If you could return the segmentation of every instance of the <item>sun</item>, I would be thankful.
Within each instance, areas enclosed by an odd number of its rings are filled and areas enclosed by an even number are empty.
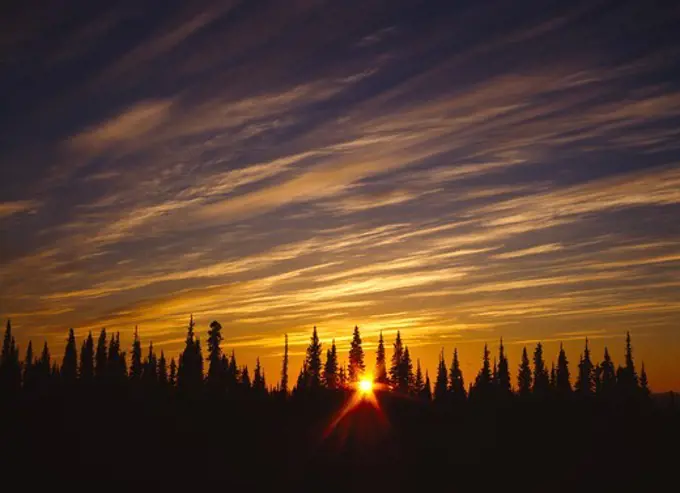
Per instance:
[[[369,394],[373,392],[373,383],[372,378],[368,377],[363,377],[359,382],[358,387],[359,391],[363,394]]]

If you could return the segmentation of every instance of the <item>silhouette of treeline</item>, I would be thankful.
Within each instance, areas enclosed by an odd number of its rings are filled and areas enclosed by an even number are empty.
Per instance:
[[[280,379],[275,386],[268,387],[264,370],[258,358],[251,374],[247,365],[239,366],[234,351],[228,356],[222,347],[222,325],[216,321],[211,322],[207,335],[207,355],[204,356],[192,316],[188,325],[185,346],[177,361],[173,358],[168,362],[162,350],[158,356],[151,342],[145,353],[136,327],[129,355],[121,348],[119,332],[109,336],[103,328],[96,340],[89,332],[78,351],[74,330],[70,328],[61,365],[53,360],[46,341],[39,355],[35,353],[30,340],[22,362],[9,319],[6,326],[0,358],[0,390],[4,396],[68,387],[90,388],[94,387],[129,386],[147,390],[175,392],[181,396],[194,396],[200,394],[263,397],[269,395],[282,397],[314,394],[352,388],[363,375],[372,375],[377,390],[405,394],[438,404],[459,404],[469,401],[503,401],[515,398],[530,400],[553,398],[646,399],[651,395],[643,362],[638,375],[634,361],[630,333],[626,334],[623,366],[615,367],[606,346],[601,363],[593,362],[587,339],[579,358],[573,387],[569,361],[561,345],[556,364],[548,370],[540,341],[536,346],[530,359],[525,345],[516,374],[516,386],[512,385],[513,377],[502,338],[492,364],[490,351],[484,346],[481,368],[467,388],[455,348],[448,370],[443,349],[440,353],[433,392],[428,370],[423,373],[419,359],[414,365],[410,350],[397,331],[388,368],[385,344],[382,331],[379,338],[374,369],[367,371],[360,330],[355,325],[346,367],[340,365],[334,339],[323,357],[323,345],[314,326],[303,363],[293,388],[289,389],[288,362],[288,339],[286,334]]]

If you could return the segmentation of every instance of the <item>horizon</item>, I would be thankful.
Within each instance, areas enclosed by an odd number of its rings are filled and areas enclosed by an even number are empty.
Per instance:
[[[347,358],[354,325],[360,328],[368,366],[375,361],[374,349],[382,329],[388,355],[397,330],[433,381],[442,347],[447,368],[457,347],[467,385],[479,371],[485,342],[494,356],[503,337],[514,385],[522,347],[542,342],[548,367],[564,343],[573,379],[586,337],[595,363],[607,347],[615,365],[623,362],[626,332],[631,333],[637,369],[644,360],[652,392],[680,391],[680,154],[680,41],[674,36],[680,11],[670,6],[648,9],[643,2],[456,2],[319,2],[210,2],[195,6],[171,0],[163,10],[75,2],[71,8],[17,5],[7,9],[0,37],[0,321],[9,319],[23,358],[29,339],[37,351],[45,340],[59,362],[71,326],[80,345],[88,331],[119,332],[127,352],[136,326],[145,351],[150,341],[169,358],[182,351],[190,313],[202,342],[213,319],[223,325],[223,348],[252,369],[259,356],[271,384],[279,374],[284,334],[289,334],[291,376],[297,373],[314,325],[325,348],[335,338],[341,363]]]

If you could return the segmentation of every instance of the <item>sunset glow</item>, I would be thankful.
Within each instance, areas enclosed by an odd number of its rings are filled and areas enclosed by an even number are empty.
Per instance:
[[[358,391],[362,394],[372,394],[373,392],[373,379],[370,377],[366,376],[361,379],[358,384]]]

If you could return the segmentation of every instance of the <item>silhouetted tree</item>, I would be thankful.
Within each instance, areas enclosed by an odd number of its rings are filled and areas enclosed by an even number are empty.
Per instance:
[[[87,337],[83,342],[80,354],[80,361],[79,374],[81,382],[85,384],[90,384],[94,378],[94,343],[91,331],[90,330]]]
[[[95,378],[98,382],[102,382],[105,380],[107,373],[107,337],[106,330],[102,329],[98,338],[95,354],[94,371]]]
[[[398,388],[402,393],[413,393],[415,381],[412,362],[408,348],[408,346],[405,346],[400,367],[399,383]]]
[[[288,336],[289,335],[285,334],[285,339],[283,360],[282,365],[280,386],[279,390],[283,395],[287,395],[289,390],[288,385]]]
[[[142,374],[143,370],[142,355],[141,342],[139,338],[138,332],[138,328],[136,326],[135,328],[132,347],[129,373],[129,377],[132,382],[137,382],[141,381]]]
[[[214,320],[210,325],[210,329],[208,332],[208,354],[207,359],[209,363],[209,367],[207,377],[207,384],[210,390],[214,392],[221,392],[225,390],[226,386],[226,375],[223,371],[223,367],[221,359],[222,354],[220,345],[223,339],[221,332],[222,328],[221,324]]]
[[[307,360],[304,360],[296,381],[295,390],[296,393],[300,393],[305,391],[308,389],[309,379],[308,365]]]
[[[519,368],[518,374],[518,378],[517,382],[518,390],[519,395],[525,397],[529,395],[531,391],[532,385],[532,375],[528,356],[526,346],[523,349],[521,361]]]
[[[19,392],[21,385],[21,367],[19,359],[19,351],[16,344],[14,336],[12,334],[12,329],[10,320],[8,319],[3,340],[2,352],[0,354],[0,392],[4,395],[12,395]]]
[[[608,351],[608,347],[605,347],[603,360],[598,367],[597,372],[597,394],[605,397],[609,397],[615,388],[616,384],[616,376],[614,366]]]
[[[227,384],[227,389],[231,392],[236,392],[240,385],[241,380],[239,367],[236,358],[235,353],[232,349],[231,357],[229,358],[228,369],[226,374]]]
[[[443,347],[439,356],[437,373],[435,382],[434,393],[434,400],[441,404],[447,401],[447,371],[444,359]],[[458,354],[455,351],[454,354]]]
[[[261,366],[259,356],[256,360],[256,365],[254,371],[252,385],[253,390],[259,395],[263,395],[266,394],[266,384],[263,370]]]
[[[533,357],[533,386],[532,390],[534,394],[541,396],[547,395],[548,391],[550,387],[549,382],[549,377],[543,357],[543,351],[542,344],[539,342],[536,347]]]
[[[620,390],[620,394],[630,397],[636,396],[639,384],[638,377],[634,364],[630,333],[627,331],[624,359],[624,365],[620,372],[617,375],[617,386]]]
[[[126,354],[125,352],[120,351],[120,334],[117,333],[111,337],[108,354],[107,369],[111,381],[119,384],[126,380],[128,375],[127,373]]]
[[[458,403],[465,401],[467,397],[467,393],[465,388],[463,376],[460,366],[458,355],[457,348],[454,348],[453,358],[450,369],[448,385],[448,390],[451,396],[452,401]],[[442,361],[443,359],[443,353],[442,355]]]
[[[325,386],[330,389],[336,389],[338,386],[338,368],[337,351],[334,339],[333,339],[331,348],[327,350],[323,379]]]
[[[32,345],[32,341],[29,340],[26,353],[23,364],[23,381],[24,389],[29,390],[33,390],[35,387],[34,370],[35,370],[33,350]]]
[[[399,385],[400,364],[401,365],[403,357],[403,344],[401,339],[400,332],[398,331],[395,339],[391,361],[391,366],[389,372],[390,381],[392,385],[396,389]]]
[[[319,340],[316,327],[315,325],[313,332],[306,354],[307,372],[307,376],[308,380],[307,384],[309,389],[314,390],[318,389],[321,384],[321,374],[322,364],[321,359],[322,345]]]
[[[76,382],[77,376],[77,359],[78,359],[74,332],[72,328],[69,331],[67,342],[60,371],[60,376],[63,383],[68,384],[72,384]]]
[[[413,391],[415,395],[420,396],[423,391],[424,387],[424,380],[422,371],[420,363],[420,359],[417,359],[416,369],[414,381]]]
[[[339,384],[340,388],[345,388],[347,384],[347,374],[345,366],[344,365],[340,368],[338,376]]]
[[[43,389],[46,388],[49,382],[51,369],[51,358],[47,342],[45,341],[40,357],[36,363],[34,372],[35,374],[36,386]]]
[[[647,398],[650,396],[651,392],[649,388],[648,379],[645,369],[644,360],[641,365],[640,379],[639,380],[640,386],[640,390],[643,398]]]
[[[349,359],[348,374],[350,382],[351,383],[357,382],[361,376],[365,372],[364,355],[362,347],[362,342],[358,326],[355,326],[351,343],[349,355]]]
[[[177,366],[174,358],[171,358],[170,365],[169,363],[168,383],[171,387],[175,387],[177,382],[176,383],[177,377]]]
[[[428,371],[426,369],[425,376],[425,381],[424,386],[420,395],[422,399],[428,402],[432,401],[432,395],[431,384]]]
[[[491,367],[489,358],[490,354],[488,350],[488,346],[485,344],[483,352],[483,363],[482,367],[478,373],[475,380],[470,397],[472,399],[473,397],[478,398],[485,398],[491,395],[491,391],[493,388],[493,383]]]
[[[388,382],[387,370],[386,365],[386,356],[382,331],[380,333],[378,345],[376,351],[375,381],[380,384],[386,385]]]
[[[157,373],[159,385],[163,388],[168,385],[168,373],[166,360],[163,351],[161,351],[158,361]]]
[[[143,365],[142,380],[148,387],[153,387],[158,381],[158,369],[157,367],[158,363],[156,355],[153,349],[153,345],[154,344],[150,343],[147,357],[145,360]]]
[[[194,335],[194,323],[192,315],[187,330],[187,335],[184,349],[180,356],[177,377],[177,384],[179,392],[190,393],[195,393],[199,391],[202,385],[203,377],[203,358],[201,353],[200,342]]]
[[[595,386],[595,373],[592,361],[591,362],[590,351],[588,345],[588,340],[586,337],[584,351],[580,358],[579,365],[579,370],[577,380],[575,384],[575,390],[579,395],[587,397],[593,394]]]
[[[556,388],[557,376],[555,366],[553,361],[551,364],[551,369],[549,375],[549,388],[553,390]]]
[[[497,383],[499,390],[501,396],[507,396],[511,394],[512,390],[511,380],[508,360],[504,350],[503,341],[501,337],[500,341],[499,352],[499,359],[497,373]]]
[[[567,395],[571,393],[572,389],[570,379],[570,372],[568,366],[568,361],[562,344],[560,344],[560,351],[558,356],[558,360],[556,376],[556,388],[560,394]]]
[[[246,365],[241,369],[240,373],[241,377],[241,386],[243,390],[247,392],[247,391],[251,390],[252,385],[249,373],[248,366]]]

